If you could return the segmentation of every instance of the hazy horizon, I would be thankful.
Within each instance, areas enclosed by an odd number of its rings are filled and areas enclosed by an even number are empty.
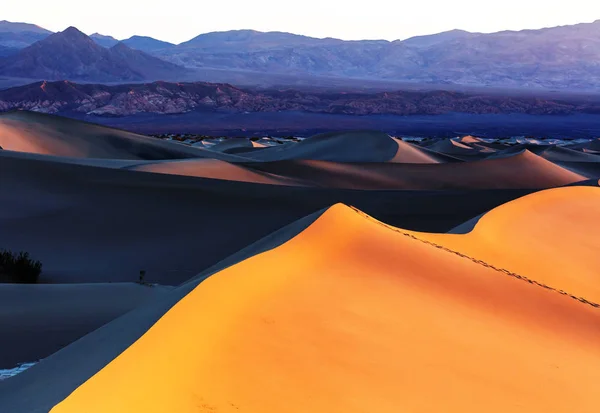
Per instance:
[[[484,4],[471,0],[458,0],[452,3],[430,0],[411,5],[410,9],[405,10],[398,6],[388,7],[386,0],[373,0],[365,4],[346,4],[338,0],[325,2],[314,0],[306,0],[298,5],[282,5],[271,0],[258,0],[250,4],[236,0],[226,3],[188,6],[184,0],[171,0],[169,9],[136,1],[124,3],[116,0],[104,0],[102,9],[88,10],[83,3],[72,0],[57,0],[52,3],[52,12],[48,11],[47,2],[32,0],[26,4],[14,3],[4,5],[0,19],[15,22],[31,23],[55,32],[74,26],[89,35],[95,33],[112,36],[121,40],[135,35],[146,36],[174,43],[181,43],[203,33],[218,31],[249,29],[261,31],[279,31],[321,38],[330,37],[346,40],[395,40],[459,29],[474,32],[488,33],[506,30],[540,29],[540,28],[591,22],[600,19],[600,4],[591,4],[586,0],[572,0],[567,8],[561,6],[565,2],[532,0],[528,1],[507,0],[499,4]]]

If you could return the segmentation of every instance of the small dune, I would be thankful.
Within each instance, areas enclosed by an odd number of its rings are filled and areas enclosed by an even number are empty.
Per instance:
[[[139,160],[178,159],[197,157],[201,156],[198,150],[181,145],[120,130],[60,117],[31,112],[17,111],[0,114],[0,146],[5,150],[69,157],[86,158],[133,159]]]

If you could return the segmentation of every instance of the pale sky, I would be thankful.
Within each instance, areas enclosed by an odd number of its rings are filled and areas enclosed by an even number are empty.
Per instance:
[[[531,29],[584,22],[591,22],[600,18],[600,1],[588,0],[504,0],[498,1],[474,0],[414,0],[410,1],[388,0],[302,0],[291,2],[283,0],[161,0],[106,0],[94,1],[72,0],[2,0],[0,20],[34,23],[53,31],[60,31],[70,26],[75,26],[87,34],[97,32],[123,39],[135,34],[150,36],[175,43],[186,41],[202,33],[238,29],[253,29],[263,31],[283,31],[317,37],[334,37],[348,40],[367,39],[382,39],[393,40],[454,29],[460,29],[477,32],[493,32],[503,30]]]

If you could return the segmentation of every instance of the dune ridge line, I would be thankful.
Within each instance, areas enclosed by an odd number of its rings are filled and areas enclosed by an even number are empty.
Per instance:
[[[484,261],[475,258],[428,240],[422,239],[399,228],[390,225],[376,219],[365,213],[359,209],[353,206],[348,206],[356,213],[378,224],[412,239],[467,259],[475,263],[492,269],[496,271],[529,283],[560,294],[580,302],[591,306],[595,308],[600,308],[600,304],[586,299],[586,298],[574,295],[566,291],[557,289],[551,286],[542,283],[506,269],[497,267]]]

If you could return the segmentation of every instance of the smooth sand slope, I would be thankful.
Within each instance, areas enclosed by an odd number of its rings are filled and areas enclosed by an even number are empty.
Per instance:
[[[207,279],[177,303],[135,343],[51,410],[55,413],[93,412],[262,412],[432,412],[595,412],[600,401],[597,385],[600,379],[600,310],[565,296],[529,283],[422,242],[347,207],[337,204],[291,241],[224,270]]]
[[[131,170],[166,174],[181,175],[244,182],[249,182],[273,185],[283,185],[298,186],[303,184],[300,180],[249,169],[239,165],[216,159],[187,159],[189,160],[166,161],[151,163],[146,163],[127,168]]]
[[[430,164],[443,162],[443,155],[438,155],[423,148],[420,148],[396,138],[391,138],[397,143],[398,147],[397,154],[388,162],[397,163],[407,163]]]
[[[600,239],[597,235],[600,231],[600,188],[592,186],[575,186],[542,191],[516,200],[503,205],[489,212],[474,222],[472,231],[466,234],[414,234],[419,237],[486,262],[497,267],[506,269],[560,290],[600,303]]]
[[[61,348],[142,304],[156,300],[172,288],[160,286],[150,287],[137,284],[113,284],[30,285],[16,284],[0,284],[0,336],[2,340],[0,355],[0,368],[11,368],[22,362],[32,362],[47,357]]]
[[[25,111],[14,111],[0,114],[0,147],[6,150],[61,156],[88,158],[134,159],[176,159],[196,157],[200,157],[199,149],[189,147],[120,130],[60,117]]]
[[[490,189],[508,189],[523,188],[540,189],[566,185],[585,180],[585,176],[570,171],[552,163],[528,151],[524,151],[509,156],[466,162],[435,164],[373,163],[339,163],[309,160],[251,163],[244,164],[250,168],[274,174],[297,178],[321,187],[348,188],[366,190],[380,189],[427,190]]]

